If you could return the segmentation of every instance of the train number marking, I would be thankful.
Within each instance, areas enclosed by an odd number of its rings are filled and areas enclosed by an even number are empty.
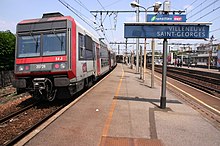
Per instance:
[[[46,68],[46,65],[44,64],[38,64],[34,67],[37,69],[42,69]]]
[[[63,57],[56,57],[55,60],[58,61],[62,61],[63,59]]]

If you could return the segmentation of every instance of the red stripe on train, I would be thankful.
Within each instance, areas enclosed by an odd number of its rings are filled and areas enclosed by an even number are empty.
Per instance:
[[[54,62],[63,62],[67,61],[67,57],[65,56],[49,56],[47,57],[43,57],[27,58],[17,58],[16,60],[16,64],[26,64],[39,63]]]

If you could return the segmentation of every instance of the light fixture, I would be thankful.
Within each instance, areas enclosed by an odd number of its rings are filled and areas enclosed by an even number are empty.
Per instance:
[[[132,8],[140,7],[139,3],[138,3],[135,1],[134,1],[130,3]]]

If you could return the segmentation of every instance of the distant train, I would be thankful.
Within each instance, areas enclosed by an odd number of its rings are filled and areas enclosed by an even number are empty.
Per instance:
[[[107,45],[100,40],[93,36],[90,32],[85,29],[70,16],[64,16],[59,13],[49,13],[43,15],[43,17],[39,19],[24,20],[17,24],[17,31],[15,69],[15,76],[16,78],[13,82],[13,86],[17,88],[17,92],[26,91],[30,92],[34,98],[42,98],[52,102],[57,97],[61,97],[65,98],[73,95],[84,88],[90,86],[97,79],[116,66],[116,54],[108,50]]]

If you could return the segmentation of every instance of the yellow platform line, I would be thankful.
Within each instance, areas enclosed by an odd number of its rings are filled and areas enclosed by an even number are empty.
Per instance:
[[[113,115],[117,102],[117,100],[113,100],[109,111],[108,116],[106,120],[105,125],[102,132],[102,136],[107,136],[107,135],[109,131],[110,126],[112,119]],[[117,89],[115,93],[115,96],[118,96],[119,94],[119,93],[121,86],[124,75],[124,71],[122,66],[121,64],[122,69],[122,73]],[[101,146],[101,137],[100,139],[99,146]]]

